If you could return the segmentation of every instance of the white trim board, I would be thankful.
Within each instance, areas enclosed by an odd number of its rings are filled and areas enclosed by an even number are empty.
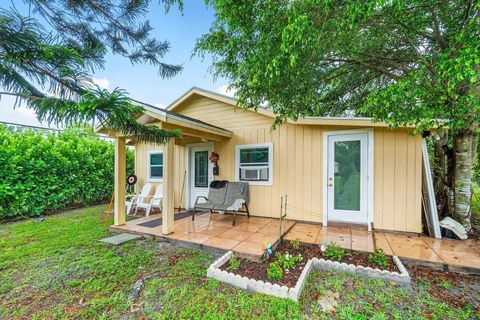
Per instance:
[[[342,130],[323,132],[323,153],[322,157],[323,161],[323,180],[322,178],[323,186],[323,217],[322,222],[323,226],[328,226],[328,152],[328,137],[334,135],[345,135],[359,133],[368,133],[367,146],[367,188],[368,192],[367,199],[367,222],[368,230],[370,231],[372,227],[374,212],[374,128],[369,128],[365,129]]]
[[[269,181],[246,181],[251,185],[269,186],[273,186],[274,162],[273,155],[274,151],[272,142],[266,142],[268,143],[245,144],[237,144],[235,147],[235,181],[240,181],[239,177],[240,157],[240,149],[249,148],[258,148],[267,147],[269,150]]]
[[[185,145],[185,177],[186,181],[185,186],[185,206],[186,210],[191,208],[190,203],[190,199],[191,179],[190,175],[191,173],[190,166],[191,152],[190,152],[192,147],[203,147],[203,146],[212,148],[210,149],[214,151],[214,142],[200,142],[202,143],[197,143],[189,144]]]

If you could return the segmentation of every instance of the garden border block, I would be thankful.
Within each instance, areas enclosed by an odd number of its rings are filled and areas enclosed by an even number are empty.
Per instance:
[[[221,282],[235,286],[244,290],[262,293],[280,298],[289,298],[297,302],[309,275],[313,269],[328,270],[332,270],[351,273],[395,282],[402,284],[410,284],[411,279],[408,272],[400,260],[397,256],[392,256],[397,267],[400,272],[391,272],[387,270],[374,269],[369,267],[359,266],[329,260],[314,258],[308,260],[295,286],[291,288],[245,277],[220,269],[220,267],[228,261],[234,252],[229,251],[212,263],[207,270],[207,277],[213,278]]]

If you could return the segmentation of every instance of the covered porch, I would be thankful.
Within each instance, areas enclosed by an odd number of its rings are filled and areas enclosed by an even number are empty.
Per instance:
[[[176,166],[180,165],[180,159],[177,159],[175,153],[175,146],[184,146],[201,143],[220,143],[232,137],[231,132],[222,128],[173,112],[148,105],[141,105],[145,110],[137,119],[138,122],[146,125],[157,126],[166,130],[178,129],[182,131],[182,136],[178,138],[171,138],[163,147],[163,178],[161,182],[163,186],[162,209],[162,224],[157,229],[163,235],[170,235],[174,233],[177,226],[180,228],[176,234],[177,237],[182,231],[179,225],[174,222],[175,206],[174,185],[175,175],[174,171]],[[126,225],[126,210],[125,206],[126,186],[126,149],[128,144],[135,143],[134,137],[130,137],[125,135],[120,132],[110,132],[107,133],[115,138],[115,170],[114,193],[114,227],[120,227]]]
[[[159,226],[159,223],[163,223],[163,214],[155,214],[150,216],[128,221],[124,225],[118,226],[114,225],[109,228],[110,231],[121,233],[127,232],[157,239],[161,239],[185,245],[201,248],[205,248],[223,250],[232,250],[241,257],[258,261],[265,257],[263,247],[265,243],[271,243],[274,247],[279,240],[280,234],[284,235],[294,226],[295,222],[290,220],[282,221],[278,219],[269,218],[238,216],[234,227],[232,223],[233,216],[228,214],[223,215],[216,213],[205,212],[197,216],[192,220],[191,216],[183,217],[182,211],[175,214],[183,218],[174,221],[173,226],[174,232],[166,234],[163,233],[163,225]]]

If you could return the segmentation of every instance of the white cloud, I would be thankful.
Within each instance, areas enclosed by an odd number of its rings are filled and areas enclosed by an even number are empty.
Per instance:
[[[217,88],[216,90],[218,93],[232,97],[234,97],[236,93],[237,90],[233,88],[228,89],[228,83]]]
[[[153,105],[158,108],[165,109],[166,107],[166,105],[162,103],[157,103]]]
[[[110,85],[110,83],[108,79],[104,78],[98,79],[100,78],[93,78],[93,82],[97,85],[102,89],[109,89]]]

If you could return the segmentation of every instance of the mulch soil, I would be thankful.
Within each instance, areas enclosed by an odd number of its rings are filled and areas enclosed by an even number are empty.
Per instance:
[[[417,266],[406,266],[415,285],[426,287],[430,294],[435,297],[438,301],[443,301],[450,305],[460,308],[468,304],[472,305],[474,309],[480,311],[480,276],[432,269],[427,267]]]
[[[308,261],[314,257],[328,259],[322,255],[319,244],[301,243],[298,249],[293,248],[290,241],[283,241],[266,261],[262,262],[254,262],[246,259],[238,258],[240,262],[240,267],[236,270],[227,270],[229,264],[228,262],[220,267],[220,269],[230,271],[236,274],[257,280],[266,281],[270,282],[273,284],[283,285],[289,287],[294,287],[304,267]],[[275,259],[275,254],[278,252],[284,254],[288,253],[293,256],[296,255],[301,254],[304,259],[293,268],[287,272],[284,272],[284,278],[279,280],[269,279],[267,276],[267,271],[268,267]],[[379,268],[376,265],[368,261],[369,253],[346,250],[347,254],[340,262],[344,262],[348,264],[361,265],[373,268]],[[391,256],[387,256],[387,270],[399,272]]]

